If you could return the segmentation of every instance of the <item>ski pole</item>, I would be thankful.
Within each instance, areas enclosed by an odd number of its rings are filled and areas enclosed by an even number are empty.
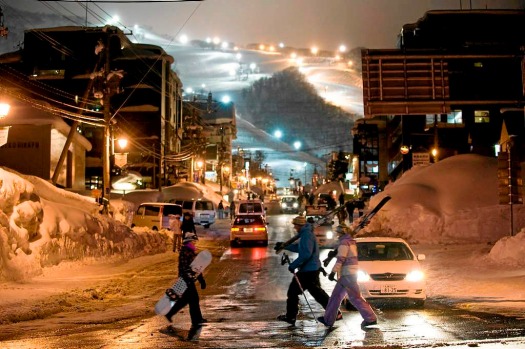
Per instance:
[[[299,287],[310,310],[315,321],[318,322],[318,321],[309,302],[302,286],[297,275],[296,274],[294,270],[293,272],[294,278]],[[284,265],[285,263],[290,264],[290,260],[288,255],[284,252],[281,259],[281,264]]]

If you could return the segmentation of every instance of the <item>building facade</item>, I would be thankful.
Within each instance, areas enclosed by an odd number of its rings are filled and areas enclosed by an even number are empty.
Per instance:
[[[385,132],[379,134],[387,146],[383,149],[388,178],[394,179],[414,165],[434,162],[452,155],[470,152],[495,157],[495,149],[502,144],[501,136],[504,125],[510,134],[523,138],[525,130],[524,120],[525,68],[524,54],[525,40],[525,11],[515,10],[458,10],[454,11],[429,11],[415,23],[404,25],[399,36],[399,49],[389,50],[372,50],[366,49],[362,51],[362,69],[365,119],[384,125]]]

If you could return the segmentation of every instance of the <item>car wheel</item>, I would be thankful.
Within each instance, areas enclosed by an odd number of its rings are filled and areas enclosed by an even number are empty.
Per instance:
[[[206,224],[202,226],[206,229],[210,227],[210,225],[208,224]]]
[[[231,240],[230,242],[230,246],[233,247],[239,246],[239,243],[235,240]]]
[[[266,240],[264,241],[262,241],[262,246],[266,247],[267,245],[268,247],[268,241]]]
[[[152,229],[154,231],[158,231],[158,228],[155,226],[153,226]]]
[[[416,308],[420,308],[424,307],[425,301],[426,300],[419,299],[414,301],[414,304]]]
[[[137,225],[133,224],[132,223],[131,228],[133,228]]]

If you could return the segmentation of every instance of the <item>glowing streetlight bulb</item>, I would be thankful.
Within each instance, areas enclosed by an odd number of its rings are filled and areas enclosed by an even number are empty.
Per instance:
[[[293,145],[296,150],[300,149],[302,144],[301,143],[300,141],[295,141],[293,144]]]
[[[10,105],[9,104],[0,102],[0,118],[3,118],[7,116],[9,112],[10,109]]]
[[[274,136],[277,138],[281,138],[283,134],[282,135],[282,131],[278,130],[277,129],[274,133]]]

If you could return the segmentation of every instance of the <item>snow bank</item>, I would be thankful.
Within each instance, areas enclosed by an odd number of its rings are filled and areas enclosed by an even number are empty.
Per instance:
[[[43,267],[59,264],[62,260],[77,260],[115,256],[119,258],[129,258],[147,254],[165,252],[169,236],[165,233],[156,233],[140,231],[133,231],[123,223],[130,217],[124,213],[129,211],[129,204],[116,202],[117,208],[112,206],[116,219],[99,214],[99,207],[93,199],[59,189],[39,178],[32,176],[25,176],[5,168],[0,168],[0,280],[22,280],[42,273]]]
[[[377,234],[401,237],[415,244],[440,244],[444,245],[478,243],[494,244],[487,258],[490,263],[514,267],[525,266],[525,229],[513,236],[510,231],[511,208],[514,221],[514,230],[518,231],[525,226],[525,212],[524,205],[500,205],[498,199],[497,159],[468,154],[448,158],[431,165],[414,168],[407,172],[397,181],[388,185],[383,192],[371,198],[370,207],[374,206],[386,195],[393,197],[361,233],[361,235]]]

